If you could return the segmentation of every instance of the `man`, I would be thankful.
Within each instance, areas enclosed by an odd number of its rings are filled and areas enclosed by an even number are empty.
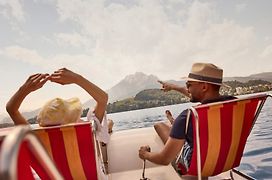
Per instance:
[[[187,110],[184,110],[175,120],[170,131],[170,134],[163,149],[159,152],[148,152],[148,146],[144,146],[140,147],[139,152],[139,156],[141,159],[145,159],[157,164],[166,165],[174,161],[177,156],[182,148],[183,146],[183,150],[181,158],[177,160],[182,164],[182,168],[179,167],[177,170],[180,174],[186,174],[187,171],[190,165],[191,158],[193,146],[193,138],[192,121],[190,120],[188,124],[188,130],[189,131],[185,132],[186,126]],[[195,63],[192,67],[191,71],[188,76],[186,84],[190,99],[191,102],[201,102],[202,104],[233,99],[235,98],[231,96],[220,96],[219,91],[220,87],[222,84],[223,70],[216,66],[212,64],[208,63]]]

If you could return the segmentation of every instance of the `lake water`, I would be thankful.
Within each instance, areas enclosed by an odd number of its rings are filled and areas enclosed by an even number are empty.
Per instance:
[[[272,99],[268,98],[262,110],[248,139],[240,167],[238,169],[247,174],[257,179],[272,179],[272,114]],[[149,127],[153,126],[155,122],[167,120],[164,113],[168,108],[172,113],[175,118],[185,109],[193,105],[192,103],[186,103],[182,104],[167,106],[146,109],[110,114],[108,114],[108,118],[113,119],[114,123],[113,131],[119,131],[123,130],[136,128]]]

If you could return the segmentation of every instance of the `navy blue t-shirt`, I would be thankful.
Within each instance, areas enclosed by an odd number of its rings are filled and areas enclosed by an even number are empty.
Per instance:
[[[186,139],[187,143],[192,147],[193,147],[193,135],[192,120],[192,116],[190,116],[190,120],[188,125],[187,134],[185,134],[186,124],[187,115],[188,109],[186,109],[176,118],[172,126],[170,133],[170,137],[177,139]],[[230,100],[235,99],[237,98],[233,96],[220,96],[219,98],[208,100],[203,102],[202,104],[205,104],[215,102]]]

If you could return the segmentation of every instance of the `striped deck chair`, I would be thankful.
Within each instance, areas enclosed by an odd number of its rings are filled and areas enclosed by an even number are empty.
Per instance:
[[[247,139],[260,112],[266,99],[271,95],[264,94],[251,96],[245,98],[241,98],[233,100],[196,106],[189,109],[193,116],[192,121],[193,125],[194,147],[190,166],[188,170],[188,175],[197,175],[199,180],[203,177],[213,176],[232,169],[239,166],[240,162]]]
[[[78,123],[66,125],[50,127],[38,128],[33,131],[39,138],[42,143],[55,163],[57,167],[65,179],[85,179],[96,180],[98,179],[97,168],[96,150],[94,142],[94,137],[92,131],[92,127],[90,122],[84,123]],[[34,168],[36,171],[38,170]]]
[[[61,175],[50,158],[40,142],[37,138],[31,131],[30,127],[21,125],[16,127],[1,129],[0,134],[0,179],[6,179],[4,180],[15,179],[25,179],[29,180],[32,179],[36,179],[35,173],[32,170],[31,165],[39,166],[39,171],[44,174],[44,179],[63,179]]]
[[[21,177],[23,177],[27,179],[32,179],[34,180],[33,175],[31,171],[30,164],[29,152],[28,151],[26,142],[23,142],[18,149],[17,160],[16,165],[17,163],[16,167],[7,167],[10,168],[8,169],[13,168],[13,177],[15,174],[15,178],[19,179],[19,180],[24,178]],[[13,132],[11,131],[15,129],[14,127],[10,128],[1,129],[5,131],[5,135],[2,130],[1,132],[0,149],[1,156],[0,154],[1,161],[0,166],[0,179],[11,179],[10,175],[12,174],[10,173],[3,167],[5,163],[3,161],[4,158],[2,158],[2,156],[7,157],[3,155],[4,151],[3,153],[4,148],[7,151],[5,143],[3,143],[8,133]]]

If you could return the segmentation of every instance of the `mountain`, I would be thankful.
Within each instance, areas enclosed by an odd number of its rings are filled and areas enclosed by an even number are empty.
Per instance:
[[[267,81],[272,82],[272,72],[263,72],[265,73],[254,74],[249,76],[249,77],[254,78],[258,80],[260,79],[263,80]]]
[[[126,98],[133,97],[139,92],[146,89],[156,89],[160,88],[160,84],[158,83],[158,79],[156,76],[152,75],[147,75],[141,72],[137,72],[134,74],[128,75],[122,80],[110,89],[107,92],[109,96],[109,102],[113,102],[119,100],[125,99]],[[39,110],[38,108],[37,110],[23,113],[25,117],[29,118],[33,118],[34,117],[38,114]],[[83,108],[86,109],[84,108],[94,107],[95,103],[96,102],[92,99],[83,104]],[[10,118],[6,117],[5,119],[4,117],[4,122],[10,122]]]
[[[253,74],[249,76],[243,77],[224,77],[224,81],[236,81],[234,80],[238,81],[243,82],[243,83],[248,81],[251,80],[263,80],[267,81],[272,82],[272,72],[265,72],[263,73]]]
[[[141,72],[137,72],[134,74],[128,75],[122,80],[110,89],[107,92],[109,96],[109,101],[110,103],[114,102],[118,100],[122,100],[131,97],[133,97],[139,92],[146,89],[152,89],[161,88],[161,85],[157,82],[158,78],[154,75],[147,75]],[[250,80],[259,80],[259,79],[268,81],[272,82],[272,72],[268,72],[264,73],[255,74],[245,77],[226,77],[225,76],[224,81],[234,81],[234,80],[242,82],[246,82]],[[83,104],[84,108],[92,107],[96,104],[94,100],[90,100]],[[166,82],[177,84],[182,86],[186,85],[184,81],[180,81],[170,80]]]
[[[127,111],[141,109],[149,108],[168,105],[184,103],[184,102],[188,102],[188,98],[187,98],[179,92],[175,91],[164,92],[159,89],[145,89],[136,94],[134,98],[128,98],[108,104],[107,108],[107,112],[109,113],[113,113]]]
[[[156,89],[161,88],[161,85],[157,82],[158,78],[154,75],[147,75],[141,72],[137,72],[134,74],[128,75],[122,80],[110,89],[107,92],[109,96],[109,102],[112,103],[118,100],[122,100],[131,97],[133,97],[139,92],[146,89]],[[225,76],[224,81],[234,81],[234,80],[242,82],[246,82],[250,80],[259,80],[259,79],[268,81],[272,82],[272,72],[266,72],[264,73],[254,74],[249,76],[243,77],[226,77]],[[23,113],[27,118],[31,118],[35,117],[38,113],[39,109],[32,111],[24,113]],[[89,100],[83,104],[83,107],[86,108],[90,107],[94,107],[95,103],[95,101],[93,100]],[[184,81],[179,81],[169,80],[168,82],[181,85],[184,86]],[[5,122],[10,122],[9,118],[5,117],[7,118],[0,118]]]
[[[34,117],[38,115],[36,114],[38,114],[40,109],[37,109],[32,111],[26,112],[21,113],[25,116],[23,117],[26,117],[26,119],[29,119]],[[1,118],[1,122],[6,123],[11,123],[12,121],[10,117],[9,116],[7,117]]]
[[[115,101],[120,100],[131,97],[133,97],[139,92],[146,89],[156,89],[160,88],[160,84],[156,81],[158,81],[158,78],[156,76],[152,75],[147,75],[141,72],[137,72],[134,74],[128,75],[122,80],[110,89],[106,91],[108,93],[109,97],[109,102],[111,103]],[[85,108],[94,106],[95,102],[94,100],[90,100],[83,104],[84,108]]]
[[[155,76],[151,74],[152,75],[147,75],[141,72],[137,72],[134,74],[128,75],[122,80],[110,89],[107,92],[109,96],[109,103],[112,103],[116,101],[120,101],[123,100],[127,98],[135,97],[137,93],[147,89],[159,89],[162,87],[161,86],[158,82],[159,78]],[[83,104],[84,108],[93,107],[94,107],[95,103],[95,101],[94,100],[90,100]],[[180,85],[183,86],[185,85],[185,82],[183,81],[168,80],[167,82]]]
[[[107,91],[109,95],[109,102],[111,102],[122,99],[130,97],[134,97],[138,92],[143,90],[145,89],[149,89],[160,88],[160,84],[156,81],[158,81],[158,78],[156,76],[152,75],[147,75],[141,72],[136,72],[135,74],[129,75],[124,78],[124,79]]]

